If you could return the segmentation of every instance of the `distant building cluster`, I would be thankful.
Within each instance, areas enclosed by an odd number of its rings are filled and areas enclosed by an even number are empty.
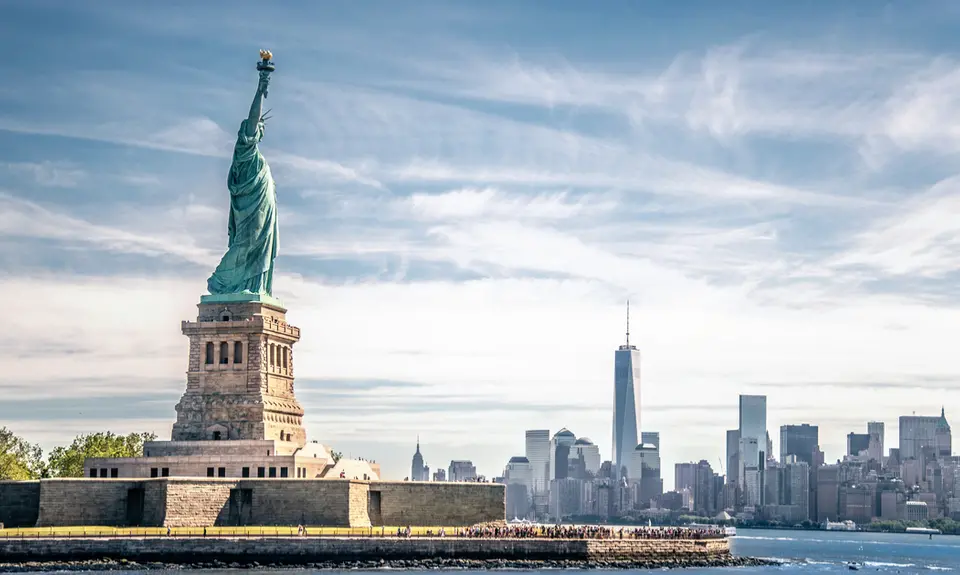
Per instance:
[[[564,428],[551,435],[548,429],[526,430],[524,455],[511,456],[497,482],[506,483],[507,517],[553,522],[568,519],[600,520],[616,517],[659,519],[684,514],[719,520],[771,521],[789,525],[844,522],[865,523],[878,519],[918,521],[946,517],[960,520],[960,457],[952,455],[952,433],[943,408],[939,416],[902,416],[899,420],[899,445],[885,450],[884,422],[868,421],[864,432],[852,431],[846,436],[846,455],[835,463],[828,464],[820,447],[818,426],[805,423],[780,426],[779,453],[775,454],[767,423],[767,396],[740,394],[737,427],[726,432],[726,456],[715,471],[709,461],[675,463],[673,490],[665,492],[661,472],[661,445],[658,431],[640,432],[640,351],[630,343],[628,306],[626,342],[615,351],[611,460],[603,461],[597,444]],[[485,481],[470,461],[451,461],[446,473],[441,469],[432,476],[434,481]],[[410,479],[417,481],[430,480],[429,469],[423,462],[418,443]]]
[[[867,523],[876,520],[903,520],[914,521],[948,517],[960,519],[960,458],[952,455],[951,430],[943,409],[939,416],[902,416],[899,420],[899,446],[884,452],[884,422],[867,422],[866,433],[850,432],[847,437],[844,459],[828,465],[820,448],[818,426],[807,424],[781,426],[779,460],[773,454],[766,428],[766,397],[742,395],[740,399],[740,426],[727,432],[727,475],[725,480],[716,479],[720,488],[712,493],[715,503],[704,505],[694,500],[693,511],[730,514],[746,520],[758,519],[789,524],[841,522]],[[766,444],[766,452],[755,446]]]
[[[420,449],[420,443],[418,437],[415,452],[412,461],[411,473],[407,480],[421,482],[428,481],[475,482],[484,482],[485,478],[477,474],[476,466],[469,460],[452,460],[447,470],[439,469],[431,475],[429,466],[425,464]]]
[[[636,346],[630,344],[628,306],[626,342],[614,352],[614,395],[612,425],[613,450],[611,460],[602,461],[599,447],[588,437],[578,437],[565,427],[551,436],[550,430],[527,430],[525,440],[525,455],[512,457],[505,468],[502,480],[506,485],[507,517],[557,521],[572,517],[588,517],[604,518],[629,514],[635,510],[656,506],[663,493],[663,482],[661,478],[660,438],[658,431],[640,432],[640,353]]]

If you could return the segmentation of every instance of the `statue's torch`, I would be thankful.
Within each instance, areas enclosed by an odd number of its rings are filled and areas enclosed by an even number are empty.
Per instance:
[[[269,80],[269,74],[275,70],[275,66],[272,60],[272,51],[260,49],[259,53],[262,60],[257,63],[256,69],[260,72],[262,92],[264,97],[267,97],[267,91]]]

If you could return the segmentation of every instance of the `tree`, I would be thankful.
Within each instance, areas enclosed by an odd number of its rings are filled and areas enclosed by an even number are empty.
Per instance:
[[[143,443],[156,439],[156,435],[152,433],[132,433],[126,436],[114,434],[110,432],[95,433],[77,436],[69,447],[58,447],[51,451],[48,461],[49,474],[53,477],[83,477],[84,459],[95,457],[114,458],[123,457],[139,457],[143,455]]]
[[[0,480],[25,480],[36,479],[41,475],[43,467],[42,458],[42,452],[39,446],[31,444],[4,427],[0,427]]]
[[[342,457],[342,452],[336,451],[331,451],[330,454],[332,459],[335,465]]]

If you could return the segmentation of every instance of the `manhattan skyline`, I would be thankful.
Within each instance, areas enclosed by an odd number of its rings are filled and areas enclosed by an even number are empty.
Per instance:
[[[960,372],[952,345],[960,320],[955,291],[960,250],[959,141],[952,126],[960,106],[956,29],[960,13],[952,4],[895,2],[849,10],[824,1],[792,7],[741,1],[727,4],[655,2],[590,11],[574,2],[423,3],[402,10],[380,2],[273,8],[254,25],[211,6],[5,1],[0,31],[18,51],[0,99],[0,291],[13,309],[0,344],[0,423],[48,449],[86,431],[150,431],[168,437],[185,370],[180,320],[192,318],[206,278],[226,244],[224,175],[258,48],[271,48],[277,60],[275,112],[262,145],[275,168],[281,225],[275,289],[304,335],[297,349],[297,388],[309,437],[351,455],[378,460],[389,478],[405,477],[418,433],[426,464],[445,468],[451,459],[471,459],[488,478],[524,448],[524,429],[569,429],[610,452],[614,350],[623,342],[623,301],[632,300],[631,341],[642,354],[640,431],[660,431],[665,484],[672,485],[673,463],[725,457],[725,431],[737,427],[738,394],[767,395],[767,426],[778,454],[781,424],[817,424],[828,462],[843,455],[847,432],[863,433],[867,421],[884,421],[887,446],[896,445],[898,416],[960,413]],[[259,13],[259,3],[239,2],[236,13]]]

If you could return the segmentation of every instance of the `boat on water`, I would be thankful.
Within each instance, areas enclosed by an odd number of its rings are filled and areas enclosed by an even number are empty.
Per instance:
[[[530,525],[534,524],[530,520],[517,518],[515,515],[515,518],[509,521],[508,523],[512,525]]]
[[[822,525],[823,530],[844,531],[857,531],[857,525],[852,521],[848,520],[840,522],[833,522],[826,520]]]
[[[936,534],[938,535],[942,534],[941,530],[937,529],[929,528],[913,527],[909,527],[904,531],[909,534],[921,534],[932,535]]]
[[[708,528],[715,529],[719,527],[717,524],[707,523],[691,523],[686,526],[689,528]],[[731,537],[736,536],[736,528],[732,526],[727,526],[722,528],[725,535]]]

